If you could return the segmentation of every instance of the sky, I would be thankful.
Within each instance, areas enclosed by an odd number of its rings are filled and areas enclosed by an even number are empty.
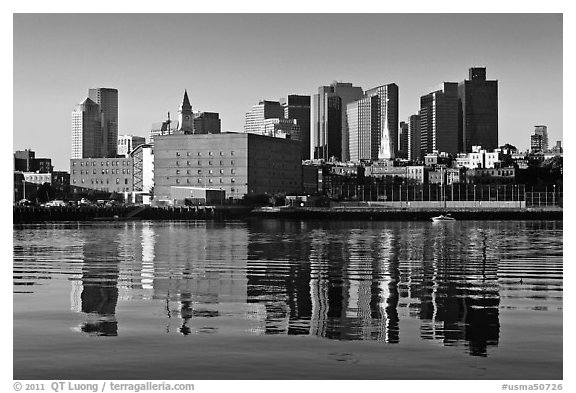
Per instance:
[[[119,133],[148,137],[151,124],[165,119],[168,111],[175,119],[186,88],[194,110],[219,112],[223,131],[242,131],[246,112],[261,99],[276,100],[289,94],[314,94],[318,87],[336,81],[350,82],[365,89],[394,82],[399,86],[400,120],[418,112],[420,98],[445,81],[458,82],[468,78],[468,68],[478,66],[487,68],[487,79],[499,81],[499,144],[510,143],[523,150],[528,148],[534,125],[548,125],[550,145],[563,138],[563,15],[557,14],[342,14],[13,14],[13,150],[33,149],[38,157],[51,158],[56,170],[68,170],[71,153],[71,115],[76,105],[83,101],[92,87],[113,87],[119,90]]]

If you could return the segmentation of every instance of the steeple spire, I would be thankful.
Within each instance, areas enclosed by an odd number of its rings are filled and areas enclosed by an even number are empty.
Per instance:
[[[187,90],[185,88],[185,91],[182,103],[180,109],[181,113],[183,111],[191,111],[192,108],[187,94]]]

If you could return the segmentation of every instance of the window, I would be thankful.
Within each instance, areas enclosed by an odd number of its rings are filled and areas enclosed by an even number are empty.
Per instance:
[[[213,172],[214,171],[210,169],[209,172],[209,174],[212,174]]]
[[[235,155],[235,151],[231,151],[231,154],[232,156]]]
[[[73,161],[72,166],[76,166],[76,162],[74,162]]]
[[[213,154],[213,152],[211,151],[209,151],[209,156],[212,156]]]
[[[125,180],[125,185],[129,184],[128,183],[128,179],[127,178],[123,179]]]
[[[180,183],[180,179],[177,178],[176,181],[177,185],[178,184]]]
[[[222,169],[220,169],[220,173],[223,174],[224,172],[224,170]]]
[[[116,178],[116,184],[120,184],[120,179],[118,178]]]
[[[180,170],[176,170],[176,174],[179,175],[180,174]]]
[[[235,165],[235,161],[233,160],[231,160],[231,165]]]
[[[197,155],[200,156],[202,155],[201,152],[198,152]]]
[[[220,151],[220,156],[223,156],[224,154],[224,152],[222,151]]]
[[[198,172],[198,174],[202,174],[202,170],[199,169]]]
[[[180,156],[180,152],[176,152],[176,156]]]
[[[231,181],[233,184],[235,182],[235,178],[232,178]]]
[[[231,171],[231,174],[235,174],[236,172],[235,168],[234,170],[233,168]]]
[[[187,165],[190,166],[190,161],[187,161]]]
[[[208,164],[211,165],[212,165],[212,161],[209,161]]]

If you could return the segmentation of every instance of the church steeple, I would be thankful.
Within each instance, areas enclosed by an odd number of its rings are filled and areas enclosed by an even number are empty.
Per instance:
[[[179,111],[178,126],[178,131],[187,134],[193,134],[193,114],[191,105],[188,97],[187,90],[185,90],[183,100],[180,107]]]

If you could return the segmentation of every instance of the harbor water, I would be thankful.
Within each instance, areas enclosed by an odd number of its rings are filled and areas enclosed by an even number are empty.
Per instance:
[[[13,225],[13,334],[14,379],[178,379],[182,380],[289,379],[562,379],[563,258],[562,221],[481,221],[431,222],[309,221],[267,219],[242,221],[154,221],[68,222]]]

